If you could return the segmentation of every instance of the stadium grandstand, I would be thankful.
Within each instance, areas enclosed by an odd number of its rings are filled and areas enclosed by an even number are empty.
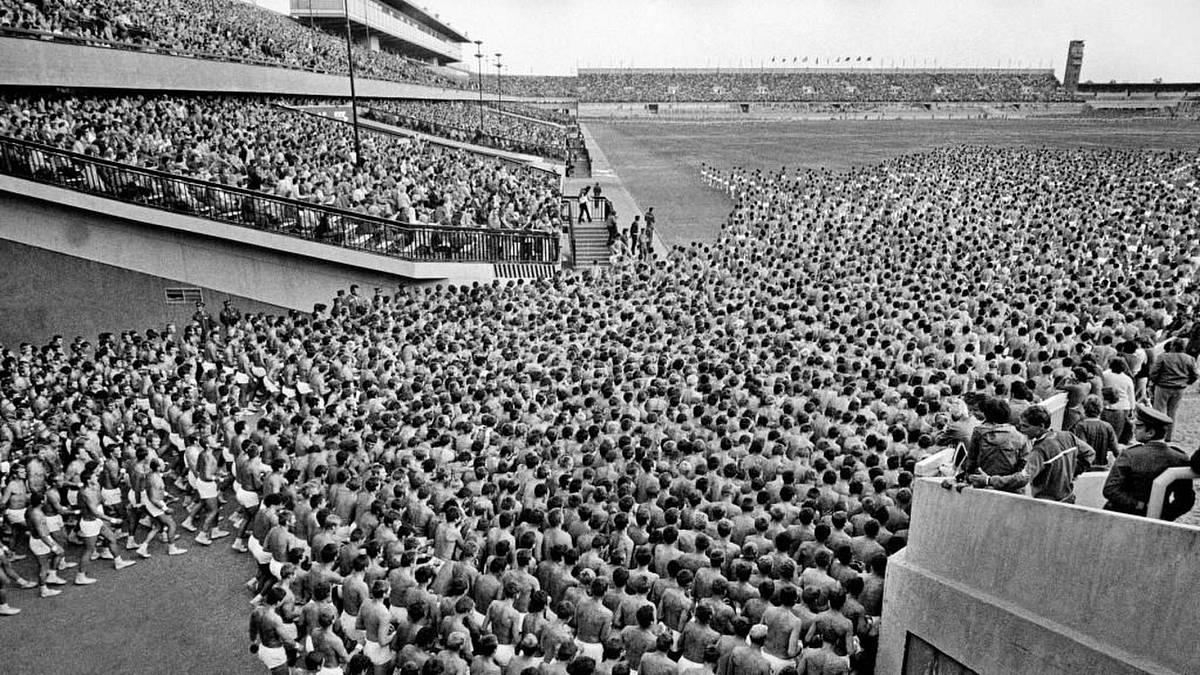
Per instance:
[[[1072,42],[1069,78],[1047,69],[581,68],[572,77],[471,74],[468,33],[409,0],[291,0],[278,11],[237,0],[0,0],[0,55],[24,55],[0,68],[0,575],[0,674],[212,672],[287,675],[851,675],[1199,672],[1189,560],[1200,545],[1194,482],[1200,478],[1200,148],[1195,85],[1079,83],[1082,41]],[[639,119],[658,105],[781,116],[767,123]],[[909,120],[829,120],[827,112],[909,114]],[[934,109],[965,120],[927,120]]]

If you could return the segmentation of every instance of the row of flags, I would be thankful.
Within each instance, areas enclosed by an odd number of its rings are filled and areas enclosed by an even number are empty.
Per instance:
[[[872,62],[872,56],[859,57],[835,57],[832,62],[838,63],[859,62]],[[807,63],[810,57],[806,56],[804,57],[791,57],[791,63]],[[787,57],[772,57],[770,62],[789,63]],[[820,57],[813,57],[813,62],[819,64],[820,62]],[[831,62],[827,57],[826,61]]]

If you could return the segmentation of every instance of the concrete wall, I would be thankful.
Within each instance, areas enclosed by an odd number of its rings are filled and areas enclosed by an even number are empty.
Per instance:
[[[398,280],[405,283],[446,281],[456,283],[495,279],[494,266],[484,263],[415,262],[121,202],[0,174],[0,237],[172,279],[185,272],[197,283],[282,306],[304,308],[346,278]]]
[[[0,38],[0,86],[23,86],[206,92],[349,97],[349,82],[345,75],[322,74],[283,68],[239,64],[152,53],[73,45],[22,38]],[[424,98],[477,100],[477,92],[400,83],[356,77],[357,95],[365,97]],[[529,99],[504,96],[505,100],[524,101]]]
[[[988,490],[944,491],[936,480],[920,479],[916,483],[909,546],[888,562],[878,674],[902,673],[906,635],[910,632],[980,674],[1069,674],[1200,673],[1200,648],[1196,647],[1194,626],[1200,623],[1195,564],[1200,554],[1200,529],[1074,506],[1056,504]]]
[[[150,275],[5,240],[0,242],[0,316],[0,343],[11,347],[21,342],[43,345],[55,334],[64,335],[68,341],[78,334],[92,341],[101,332],[119,333],[128,330],[160,329],[167,323],[186,324],[195,310],[193,303],[172,304],[166,303],[165,290],[174,287],[199,288],[210,312],[216,317],[225,299],[232,299],[239,310],[248,313],[286,313],[286,308],[168,278]]]
[[[60,305],[70,296],[65,307],[97,306],[115,314],[124,328],[161,321],[156,309],[125,307],[149,296],[152,303],[161,303],[164,285],[206,288],[206,297],[235,297],[270,307],[310,311],[315,303],[329,301],[338,291],[356,283],[365,289],[415,284],[488,282],[497,277],[491,264],[413,263],[117,202],[0,175],[0,241],[60,254],[69,260],[36,255],[37,264],[20,259],[29,249],[11,245],[0,251],[5,297],[2,317],[19,316],[29,327],[0,332],[0,336],[28,338],[46,333],[75,331],[86,334],[105,322],[83,318],[72,330]],[[102,265],[85,270],[72,268],[59,287],[56,272],[73,264],[76,260]],[[122,276],[109,268],[135,273]],[[92,279],[91,285],[78,279]]]

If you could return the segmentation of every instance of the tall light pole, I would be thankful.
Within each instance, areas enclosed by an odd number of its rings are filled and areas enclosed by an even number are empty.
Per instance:
[[[474,40],[477,48],[476,59],[477,57],[477,71],[479,94],[479,126],[480,132],[482,132],[484,123],[483,120],[483,92],[482,69],[482,63],[481,40]]]
[[[502,65],[500,61],[501,53],[495,53],[497,72],[497,98],[498,108],[502,109],[501,88],[501,71]]]
[[[346,40],[352,112],[352,122],[356,156],[355,161],[356,166],[362,167],[363,160],[361,148],[357,110],[357,101],[354,74],[354,69],[352,49],[352,39],[348,5],[348,0],[343,0],[343,5],[345,16]]]

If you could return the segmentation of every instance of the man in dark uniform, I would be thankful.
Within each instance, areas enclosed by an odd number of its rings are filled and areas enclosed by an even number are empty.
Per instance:
[[[196,301],[196,310],[192,317],[192,321],[198,326],[202,339],[206,340],[210,337],[215,326],[214,318],[209,314],[205,308],[205,303],[202,301]]]
[[[236,325],[241,319],[241,312],[233,305],[231,300],[227,299],[223,303],[223,307],[219,316],[220,322],[224,329],[225,336],[228,337]]]
[[[1145,405],[1138,405],[1134,419],[1134,431],[1137,444],[1130,447],[1118,456],[1111,469],[1102,492],[1107,501],[1104,509],[1145,517],[1153,482],[1162,472],[1170,468],[1189,466],[1189,459],[1187,455],[1164,440],[1173,420],[1164,412]],[[1196,500],[1190,479],[1174,482],[1168,489],[1161,519],[1172,521],[1190,510]]]

